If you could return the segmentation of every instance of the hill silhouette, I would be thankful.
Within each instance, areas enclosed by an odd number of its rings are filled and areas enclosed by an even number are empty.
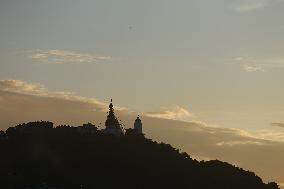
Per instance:
[[[273,182],[266,184],[257,176],[253,172],[247,171],[227,163],[216,160],[210,161],[199,161],[192,159],[187,153],[182,153],[168,144],[156,142],[146,138],[141,134],[137,134],[130,129],[122,136],[116,136],[103,133],[90,123],[80,127],[63,126],[53,127],[53,123],[44,121],[39,121],[19,125],[0,132],[0,149],[1,153],[0,160],[0,188],[11,189],[48,188],[48,185],[54,188],[75,189],[84,188],[88,189],[99,188],[139,188],[143,189],[152,188],[181,188],[204,189],[278,189],[277,184]]]

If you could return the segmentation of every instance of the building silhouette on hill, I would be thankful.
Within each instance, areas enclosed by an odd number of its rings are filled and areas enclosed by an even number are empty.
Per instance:
[[[106,127],[103,131],[104,133],[111,134],[118,136],[123,135],[124,133],[123,129],[122,129],[121,125],[118,120],[114,112],[112,101],[112,99],[111,98],[111,102],[109,106],[109,110],[106,121],[105,122],[105,127]]]
[[[114,112],[114,107],[112,103],[112,98],[111,101],[109,105],[109,110],[106,121],[105,122],[105,129],[102,130],[103,132],[107,134],[111,134],[116,136],[120,136],[125,134],[125,131],[119,122]],[[138,116],[134,123],[134,127],[131,132],[131,133],[142,134],[142,123],[140,117]],[[129,130],[128,128],[127,130]]]
[[[140,115],[138,115],[134,123],[134,129],[137,133],[138,134],[143,134],[142,129],[142,122],[139,116]]]
[[[109,105],[109,109],[105,123],[105,128],[100,130],[94,124],[90,123],[84,124],[81,126],[74,127],[67,125],[60,125],[56,127],[54,127],[53,123],[48,121],[38,121],[20,124],[14,127],[10,127],[5,131],[7,132],[1,131],[0,132],[0,139],[6,139],[8,134],[9,135],[15,133],[31,133],[36,132],[40,133],[48,132],[54,128],[64,130],[70,129],[71,130],[75,130],[81,134],[82,135],[87,135],[99,133],[101,132],[105,134],[109,134],[117,136],[131,135],[132,136],[144,136],[142,128],[142,122],[139,116],[139,114],[137,117],[132,128],[124,129],[115,114],[113,104],[111,99],[111,101]]]

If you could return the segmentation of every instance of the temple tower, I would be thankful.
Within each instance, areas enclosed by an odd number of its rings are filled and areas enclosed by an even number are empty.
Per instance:
[[[105,121],[105,125],[106,127],[104,131],[105,133],[117,135],[118,137],[118,135],[122,135],[123,133],[123,131],[118,120],[115,115],[112,102],[112,98],[111,101],[111,102],[109,106],[109,111],[107,116],[107,120]]]
[[[138,115],[134,123],[134,130],[139,134],[143,134],[142,131],[142,123],[140,118],[139,115]]]

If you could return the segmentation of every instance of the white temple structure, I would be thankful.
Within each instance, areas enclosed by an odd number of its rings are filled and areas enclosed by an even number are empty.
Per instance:
[[[142,123],[140,118],[139,115],[138,115],[134,123],[134,129],[137,133],[138,134],[143,134],[142,129]]]
[[[109,111],[107,117],[107,121],[106,119],[105,124],[106,128],[103,131],[104,133],[111,134],[118,136],[123,135],[124,133],[124,132],[119,122],[114,113],[113,104],[112,105],[112,100],[111,98],[111,102],[109,106]]]
[[[133,134],[141,134],[143,135],[142,127],[142,123],[140,118],[139,115],[137,117],[134,123],[134,128],[124,130],[121,126],[121,125],[115,115],[112,102],[112,98],[109,106],[109,110],[106,121],[105,122],[105,129],[104,129],[101,131],[107,134],[111,134],[116,136],[120,136],[125,134],[125,131],[129,131]]]

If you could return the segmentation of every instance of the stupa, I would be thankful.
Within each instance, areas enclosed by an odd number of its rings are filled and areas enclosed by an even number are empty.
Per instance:
[[[111,102],[109,106],[109,110],[106,121],[105,122],[105,126],[106,128],[104,129],[104,133],[111,134],[118,136],[123,135],[124,133],[120,123],[119,122],[115,115],[112,102],[112,98],[111,101]]]

